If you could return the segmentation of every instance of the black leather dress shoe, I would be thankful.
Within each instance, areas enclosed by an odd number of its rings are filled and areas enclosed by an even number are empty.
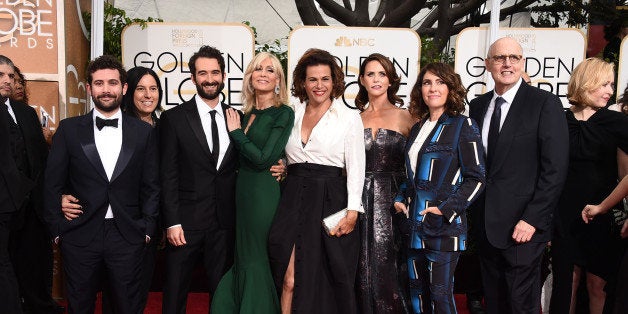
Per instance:
[[[485,314],[487,313],[483,306],[481,301],[479,300],[467,300],[467,307],[470,313],[473,314]]]

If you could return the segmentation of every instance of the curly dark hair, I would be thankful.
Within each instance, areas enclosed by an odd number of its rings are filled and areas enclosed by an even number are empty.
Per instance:
[[[225,62],[224,58],[219,50],[213,47],[204,45],[206,46],[199,47],[201,48],[191,56],[189,60],[188,66],[193,76],[196,74],[196,65],[195,63],[198,58],[203,58],[216,59],[218,62],[222,73],[225,74]]]
[[[397,95],[400,85],[401,80],[395,69],[393,64],[389,58],[379,53],[373,53],[364,60],[360,66],[359,73],[359,78],[362,78],[365,74],[365,68],[368,63],[375,60],[381,64],[389,80],[390,85],[387,90],[387,98],[390,103],[395,104],[403,105],[403,100]],[[355,100],[355,105],[360,111],[364,111],[366,103],[368,102],[368,93],[366,89],[358,79],[359,90]]]
[[[146,75],[150,75],[155,79],[157,86],[159,96],[158,99],[158,104],[155,110],[160,112],[164,110],[161,104],[163,94],[163,90],[158,76],[153,70],[142,66],[138,66],[130,69],[127,73],[127,91],[123,98],[121,106],[122,111],[128,114],[139,118],[134,102],[134,94],[138,84],[141,79]],[[153,112],[154,117],[156,118],[155,112]]]
[[[119,60],[113,56],[109,55],[103,55],[93,60],[88,64],[87,69],[87,83],[91,85],[92,84],[93,76],[92,76],[96,71],[106,69],[111,69],[119,71],[119,78],[121,83],[125,85],[126,81],[127,73]]]
[[[418,119],[422,119],[429,115],[429,110],[423,99],[421,87],[425,74],[429,72],[441,78],[448,88],[448,94],[445,106],[445,111],[448,115],[453,116],[459,115],[465,111],[466,91],[459,76],[449,64],[438,62],[428,64],[421,69],[416,82],[413,87],[410,96],[410,101],[409,110],[413,117]]]
[[[312,48],[307,50],[299,60],[293,72],[292,95],[299,98],[301,102],[307,101],[308,99],[307,93],[305,88],[306,72],[308,67],[319,65],[328,65],[330,68],[332,77],[333,87],[331,94],[332,99],[340,97],[344,92],[345,84],[344,79],[344,75],[341,68],[336,62],[335,58],[328,52],[321,49]]]

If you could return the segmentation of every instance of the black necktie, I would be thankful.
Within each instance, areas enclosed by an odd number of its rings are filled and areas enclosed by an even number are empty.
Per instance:
[[[217,166],[218,164],[219,152],[219,144],[218,129],[215,116],[216,116],[217,111],[216,110],[212,110],[209,112],[211,116],[211,121],[212,143],[212,156]]]
[[[103,119],[99,117],[96,117],[96,128],[97,126],[98,130],[102,130],[103,127],[108,126],[116,128],[118,127],[118,120],[117,118],[113,119]]]
[[[497,142],[500,131],[501,113],[501,107],[506,101],[501,97],[496,97],[495,102],[494,109],[491,117],[488,136],[487,143],[488,147],[487,150],[487,154],[486,163],[487,169],[490,169],[490,165],[492,161],[494,155]]]

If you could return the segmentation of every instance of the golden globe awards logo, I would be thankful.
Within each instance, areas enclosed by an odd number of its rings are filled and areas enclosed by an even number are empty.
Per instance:
[[[43,47],[46,49],[51,49],[55,48],[54,24],[56,23],[55,9],[56,3],[52,0],[8,0],[0,2],[0,46],[7,46],[11,48],[33,49]]]
[[[335,46],[340,47],[346,47],[361,46],[359,47],[375,46],[375,39],[373,38],[352,38],[344,36],[341,36],[335,40]]]
[[[198,29],[173,29],[171,33],[172,39],[172,45],[175,47],[199,47],[203,45],[204,40],[203,31]]]

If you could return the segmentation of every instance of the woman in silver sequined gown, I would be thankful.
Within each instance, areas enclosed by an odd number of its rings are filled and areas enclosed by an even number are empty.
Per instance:
[[[399,185],[404,179],[404,153],[406,138],[414,122],[407,110],[400,109],[395,104],[403,105],[402,100],[396,95],[401,81],[390,60],[381,54],[372,54],[361,64],[359,78],[359,92],[356,98],[356,106],[362,111],[361,116],[365,128],[364,133],[366,156],[366,175],[362,201],[365,212],[360,218],[361,246],[359,266],[356,286],[359,312],[364,314],[375,313],[408,313],[406,276],[402,269],[406,267],[400,255],[402,251],[402,240],[396,222],[397,215],[393,207],[393,200]]]

